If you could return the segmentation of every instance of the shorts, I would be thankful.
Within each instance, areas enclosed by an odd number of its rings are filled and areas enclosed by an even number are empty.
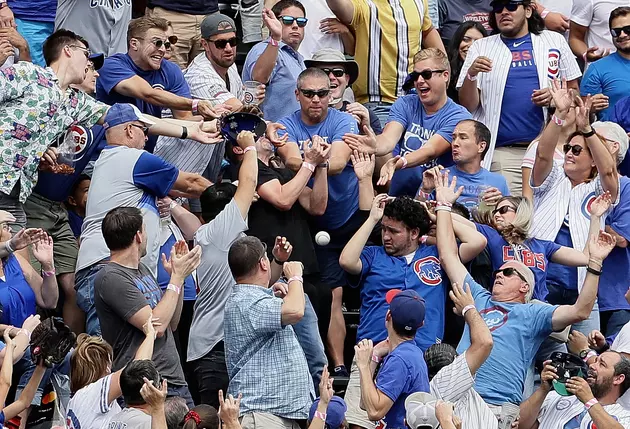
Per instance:
[[[78,254],[78,247],[77,240],[73,233],[69,223],[68,214],[66,209],[62,203],[50,200],[38,194],[32,193],[24,204],[24,210],[27,216],[27,228],[42,228],[52,237],[54,244],[53,248],[54,256],[54,262],[57,274],[74,273]],[[37,271],[40,269],[39,263],[33,258],[31,258],[31,263]]]
[[[368,429],[374,429],[376,425],[371,421],[369,419],[366,411],[360,408],[361,397],[360,380],[360,374],[354,358],[353,360],[349,379],[344,398],[347,405],[346,419],[350,425],[356,425]]]

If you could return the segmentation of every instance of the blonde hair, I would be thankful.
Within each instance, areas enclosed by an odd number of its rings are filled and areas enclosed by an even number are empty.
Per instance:
[[[525,241],[528,237],[532,222],[533,212],[533,206],[529,199],[522,197],[507,196],[500,199],[497,203],[497,208],[501,202],[508,201],[516,210],[515,218],[510,225],[506,225],[501,232],[501,234],[506,241],[511,244],[520,244]],[[494,219],[491,220],[494,227]]]
[[[451,70],[450,63],[446,54],[442,50],[435,48],[427,48],[421,50],[414,55],[413,62],[415,64],[421,61],[429,59],[433,59],[437,60],[440,64],[440,68],[448,71],[450,81]]]
[[[90,336],[84,333],[79,335],[77,341],[77,345],[71,357],[71,374],[70,381],[71,393],[74,394],[79,390],[103,377],[107,372],[113,357],[113,349],[102,337],[96,336]]]
[[[144,37],[149,30],[155,28],[159,29],[166,32],[170,24],[168,20],[162,18],[156,17],[150,17],[144,16],[139,18],[131,20],[128,26],[127,41],[128,47],[132,38],[138,39]]]

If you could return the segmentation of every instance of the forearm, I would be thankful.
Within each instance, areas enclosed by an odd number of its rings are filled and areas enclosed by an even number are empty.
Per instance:
[[[251,75],[252,79],[262,83],[267,84],[275,67],[278,55],[279,47],[268,43],[266,48],[257,60],[253,68]]]
[[[585,139],[590,152],[599,174],[600,175],[603,188],[611,193],[613,202],[617,200],[618,177],[615,160],[607,148],[602,142],[596,134]]]
[[[173,110],[192,111],[193,101],[192,99],[177,95],[165,90],[157,89],[153,88],[152,90],[142,94],[137,94],[134,98],[138,98],[148,103],[163,108],[168,108]]]
[[[57,304],[59,296],[59,289],[57,281],[56,275],[43,276],[41,289],[42,307],[48,309],[55,308]],[[54,267],[52,264],[49,266],[42,265],[42,270],[54,272]]]
[[[26,335],[27,330],[20,329],[21,332],[13,338],[14,345],[13,356],[13,362],[16,363],[22,358],[26,350],[30,345],[30,332]],[[18,327],[14,329],[19,329]]]
[[[190,127],[198,124],[204,118],[200,116],[194,116],[193,119],[185,120],[187,119],[163,118],[157,118],[144,114],[144,116],[149,116],[149,118],[155,121],[165,122],[174,125],[181,127],[183,126]],[[210,121],[204,121],[204,129],[210,128],[209,132],[213,130],[216,131],[217,129],[217,121],[218,120],[214,119]]]
[[[151,360],[153,355],[155,337],[152,335],[146,335],[144,340],[139,347],[134,356],[134,360]]]
[[[338,156],[331,156],[329,160],[329,164],[328,173],[329,176],[336,175],[340,174],[344,169],[348,163],[349,159],[344,157]]]
[[[440,50],[446,54],[446,50],[443,43],[441,38],[437,30],[433,27],[423,33],[422,44],[422,48],[435,48]]]
[[[23,46],[18,47],[19,53],[19,61],[20,61],[32,62],[32,59],[28,43]]]
[[[576,24],[571,23],[571,27],[569,33],[569,44],[572,51],[578,58],[583,58],[584,53],[586,53],[588,48],[583,36],[581,37],[576,33],[575,28]]]
[[[584,256],[585,254],[585,262],[587,262],[590,255],[589,247],[588,244],[592,236],[593,237],[598,237],[601,226],[601,217],[592,215],[590,218],[588,238],[587,239],[583,251]],[[585,263],[580,265],[586,265]]]
[[[179,295],[179,299],[178,299],[176,307],[170,323],[171,330],[173,331],[177,330],[178,325],[181,318],[181,314],[183,307],[183,297],[184,293],[183,288],[185,286],[182,286],[182,289]]]
[[[351,238],[343,249],[340,258],[340,264],[342,268],[347,271],[349,270],[353,271],[360,262],[360,256],[377,222],[370,217],[369,217]],[[358,272],[351,272],[351,274],[358,274]]]
[[[295,321],[295,323],[302,319],[305,309],[305,298],[303,288],[303,282],[301,281],[288,279],[288,292],[284,298],[282,306],[283,308],[283,313],[291,315],[290,319]]]
[[[475,227],[471,227],[459,222],[452,222],[454,232],[456,237],[461,243],[458,254],[463,263],[466,263],[470,261],[483,251],[486,246],[487,242],[484,236],[477,231]]]
[[[550,389],[542,385],[526,400],[520,404],[519,429],[529,429],[533,428],[536,422],[543,403]]]
[[[46,368],[41,365],[37,365],[32,375],[27,384],[22,391],[18,399],[14,402],[10,404],[3,409],[6,421],[10,420],[30,407],[38,388],[45,373]]]
[[[376,136],[376,156],[382,156],[390,154],[394,149],[398,141],[397,139],[394,139],[384,133]]]
[[[7,386],[7,391],[11,385],[13,369],[13,349],[7,346],[5,349],[5,354],[0,371],[0,384],[3,384]],[[0,405],[4,403],[5,397],[0,397]]]
[[[237,418],[236,420],[224,421],[222,427],[225,429],[242,429],[242,428]]]
[[[548,176],[553,166],[553,158],[557,142],[560,136],[561,127],[552,120],[545,128],[540,138],[536,153],[536,156],[531,175],[531,181],[534,186],[540,186]]]
[[[185,184],[185,188],[183,190],[181,187],[177,189],[173,188],[168,194],[175,197],[194,198],[198,198],[206,189],[212,185],[210,181],[204,177],[198,174],[194,174],[190,173],[187,177]]]
[[[176,308],[178,304],[179,296],[174,290],[166,289],[162,298],[153,310],[153,316],[159,319],[160,325],[155,329],[162,335],[168,328],[174,315]],[[171,276],[170,283],[183,288],[183,282],[178,279]]]
[[[375,421],[383,417],[385,413],[382,412],[379,408],[379,404],[380,394],[373,380],[373,372],[370,367],[359,367],[360,379],[361,401],[362,408],[366,411],[370,420]]]
[[[275,258],[273,258],[271,264],[271,278],[270,276],[269,286],[271,286],[279,280],[283,273],[283,269],[282,264],[278,264],[275,260]]]
[[[477,81],[472,81],[466,77],[463,82],[462,87],[458,90],[459,100],[462,105],[471,113],[475,111],[479,107],[480,103],[480,94],[477,85]]]
[[[619,423],[616,419],[606,412],[602,405],[598,403],[594,405],[589,409],[589,413],[592,419],[593,423],[592,427],[611,429],[622,429],[625,427]]]
[[[316,213],[323,214],[327,208],[328,194],[328,181],[327,177],[328,173],[325,168],[317,168],[315,174],[312,191],[310,194],[310,214]]]
[[[450,212],[445,210],[439,210],[436,212],[437,220],[436,236],[438,244],[438,248],[440,259],[448,264],[446,261],[459,261],[459,256],[454,233],[452,217]]]
[[[305,168],[300,168],[296,175],[288,182],[281,186],[281,191],[278,201],[280,209],[286,210],[290,210],[301,194],[304,190],[313,173],[308,168],[304,167]]]
[[[196,231],[200,228],[202,224],[198,217],[186,209],[180,206],[181,205],[177,205],[171,210],[171,214],[177,225],[182,232],[183,235],[186,240],[192,240]]]
[[[599,278],[599,276],[587,272],[582,289],[579,294],[575,304],[574,305],[575,313],[580,320],[585,320],[589,317],[595,303],[597,297]],[[600,266],[596,267],[594,262],[589,262],[589,265],[596,270],[601,270],[601,261],[598,261]]]
[[[467,311],[464,317],[467,325],[469,325],[471,342],[470,346],[466,351],[466,359],[471,372],[474,375],[478,369],[485,361],[491,352],[493,345],[492,335],[485,322],[475,307]],[[465,288],[467,285],[461,285]]]
[[[161,407],[156,408],[151,410],[151,429],[167,429],[167,426],[165,414],[164,404],[162,403]]]
[[[374,199],[374,189],[372,179],[371,177],[359,180],[359,210],[366,211],[370,211],[372,203]]]

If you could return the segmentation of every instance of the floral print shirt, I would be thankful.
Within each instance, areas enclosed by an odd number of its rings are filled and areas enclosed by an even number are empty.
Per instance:
[[[31,193],[37,181],[37,172],[40,160],[46,149],[71,127],[78,124],[91,128],[106,112],[109,106],[95,100],[81,91],[69,88],[64,92],[59,86],[57,76],[51,68],[43,68],[27,62],[20,62],[12,66],[0,71],[0,192],[10,194],[16,184],[20,183],[19,201],[23,203]]]

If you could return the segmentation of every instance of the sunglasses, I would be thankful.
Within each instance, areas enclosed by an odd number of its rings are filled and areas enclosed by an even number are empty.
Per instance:
[[[221,50],[226,48],[226,47],[229,43],[230,47],[237,47],[239,43],[239,41],[237,37],[233,37],[233,38],[222,40],[209,40],[209,42],[212,42],[216,48]]]
[[[151,41],[152,44],[158,49],[160,49],[163,45],[166,50],[172,49],[171,48],[171,42],[169,41],[172,37],[176,37],[177,36],[172,36],[167,40],[155,39]],[[136,37],[136,39],[141,40],[145,40],[144,38]]]
[[[435,74],[440,74],[445,72],[446,70],[443,69],[439,70],[432,70],[428,69],[420,72],[414,71],[409,74],[409,79],[410,79],[414,82],[418,81],[418,77],[421,77],[426,81],[430,80],[433,76]]]
[[[567,143],[563,145],[563,150],[566,155],[570,150],[574,156],[579,156],[584,149],[582,146],[578,145],[571,145]]]
[[[149,127],[139,125],[135,124],[129,124],[133,127],[134,127],[138,128],[142,130],[145,136],[148,136],[149,131]]]
[[[522,3],[518,2],[509,2],[505,3],[498,3],[492,6],[492,12],[496,14],[503,12],[504,9],[506,9],[510,12],[515,12]]]
[[[527,283],[527,280],[514,268],[509,267],[502,269],[496,270],[493,272],[493,276],[495,279],[498,273],[502,273],[504,277],[512,277],[515,273],[522,280]]]
[[[319,99],[320,98],[327,97],[330,93],[330,89],[313,90],[305,89],[299,89],[300,92],[306,97],[310,99],[317,95]]]
[[[89,59],[90,54],[91,56],[91,52],[89,49],[82,46],[74,45],[69,45],[70,48],[73,48],[81,50],[84,53],[85,57]]]
[[[334,77],[338,78],[343,77],[346,73],[344,69],[342,68],[321,68],[322,72],[323,71],[328,75],[332,73]]]
[[[621,37],[623,31],[627,36],[630,36],[630,25],[627,26],[616,28],[611,28],[611,35],[616,38]]]
[[[492,213],[493,215],[498,213],[502,215],[503,215],[511,211],[516,212],[516,210],[512,207],[507,205],[493,210]]]
[[[168,40],[171,45],[173,45],[177,44],[178,40],[178,37],[174,35],[168,37]]]
[[[278,18],[284,25],[289,26],[293,24],[295,22],[297,22],[298,27],[304,27],[307,25],[308,19],[304,17],[281,16],[280,16]]]

